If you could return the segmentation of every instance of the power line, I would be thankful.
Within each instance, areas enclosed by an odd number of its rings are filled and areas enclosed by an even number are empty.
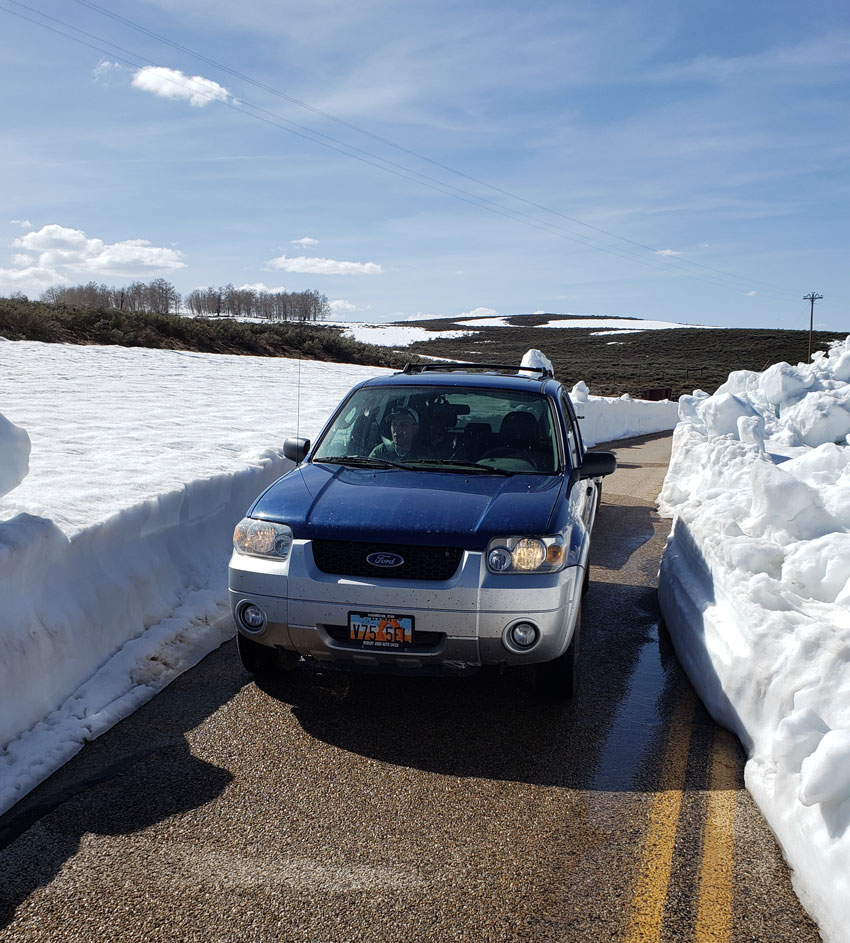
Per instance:
[[[522,212],[394,162],[305,126],[246,101],[224,100],[212,94],[206,95],[209,99],[314,143],[440,193],[538,230],[634,262],[713,284],[720,284],[732,290],[742,290],[744,278],[678,257],[650,258],[635,254],[635,249],[659,255],[653,248],[576,219],[470,176],[296,99],[147,29],[88,0],[77,0],[80,4],[110,17],[213,66],[323,117],[336,122],[469,180],[533,207],[555,215],[614,239],[620,240],[635,248],[619,249],[587,236],[582,237]],[[63,27],[120,51],[121,55],[1,5],[0,9],[103,54],[113,57],[136,69],[142,68],[139,61],[152,65],[154,61],[40,11],[18,0],[7,0],[15,5]],[[172,84],[197,91],[196,87],[169,76],[162,76]],[[685,271],[675,266],[683,263],[702,269],[709,274]],[[785,295],[782,291],[771,286],[770,291]]]
[[[656,248],[589,223],[553,208],[529,199],[440,162],[428,156],[335,115],[307,103],[156,32],[128,18],[107,9],[92,0],[76,0],[77,3],[110,18],[192,57],[312,113],[428,163],[443,170],[531,207],[644,251],[660,254]],[[672,265],[687,265],[723,276],[747,282],[747,286],[758,284],[785,295],[783,290],[688,259],[675,256],[667,256],[664,261],[670,261]]]

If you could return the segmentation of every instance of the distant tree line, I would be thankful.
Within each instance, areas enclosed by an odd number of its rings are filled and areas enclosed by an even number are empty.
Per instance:
[[[299,292],[279,291],[275,292],[259,291],[249,288],[237,288],[230,284],[222,287],[211,287],[193,290],[185,297],[185,305],[192,314],[211,317],[223,316],[238,318],[256,318],[277,321],[317,321],[327,317],[330,310],[327,297],[314,290]]]
[[[314,290],[299,292],[272,292],[236,287],[232,285],[193,290],[183,298],[174,286],[164,278],[157,278],[147,283],[134,282],[122,287],[114,287],[94,282],[73,286],[51,286],[42,293],[40,301],[51,304],[63,304],[92,309],[113,309],[130,313],[159,314],[167,315],[185,310],[196,316],[212,317],[255,318],[273,321],[287,321],[310,322],[326,318],[330,310],[327,297]]]
[[[399,368],[412,358],[409,352],[399,353],[384,347],[366,345],[344,335],[341,329],[329,325],[254,319],[241,320],[230,317],[189,317],[182,315],[123,311],[115,307],[91,307],[28,300],[19,292],[15,298],[0,297],[0,336],[8,341],[28,340],[43,342],[112,345],[276,357],[302,357],[315,360],[373,365],[390,368]]]
[[[132,313],[161,314],[178,313],[181,305],[181,295],[172,284],[163,278],[156,278],[148,283],[134,282],[124,287],[113,287],[92,281],[88,283],[74,286],[51,286],[42,293],[40,301],[52,304],[63,304],[92,309],[115,309]]]

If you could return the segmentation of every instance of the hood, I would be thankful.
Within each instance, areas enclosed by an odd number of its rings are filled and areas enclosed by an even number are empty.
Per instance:
[[[483,551],[492,536],[547,533],[555,509],[565,483],[561,476],[516,475],[511,477],[492,475],[472,475],[426,471],[358,469],[341,466],[305,463],[277,481],[263,493],[249,512],[251,517],[289,524],[296,538],[429,544]]]

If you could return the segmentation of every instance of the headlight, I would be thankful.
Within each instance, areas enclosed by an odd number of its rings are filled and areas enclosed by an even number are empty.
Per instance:
[[[562,536],[546,537],[516,537],[499,537],[492,539],[488,545],[486,553],[488,569],[495,573],[544,573],[560,571],[566,563],[566,542]]]
[[[288,558],[293,538],[292,529],[284,524],[244,518],[235,528],[233,539],[233,547],[240,553],[251,555],[284,559]]]

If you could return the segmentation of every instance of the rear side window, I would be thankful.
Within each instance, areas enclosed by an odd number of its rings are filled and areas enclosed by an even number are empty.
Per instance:
[[[562,406],[566,429],[567,445],[571,466],[576,469],[581,465],[583,454],[583,447],[577,421],[575,417],[574,411],[566,397],[562,395]]]

